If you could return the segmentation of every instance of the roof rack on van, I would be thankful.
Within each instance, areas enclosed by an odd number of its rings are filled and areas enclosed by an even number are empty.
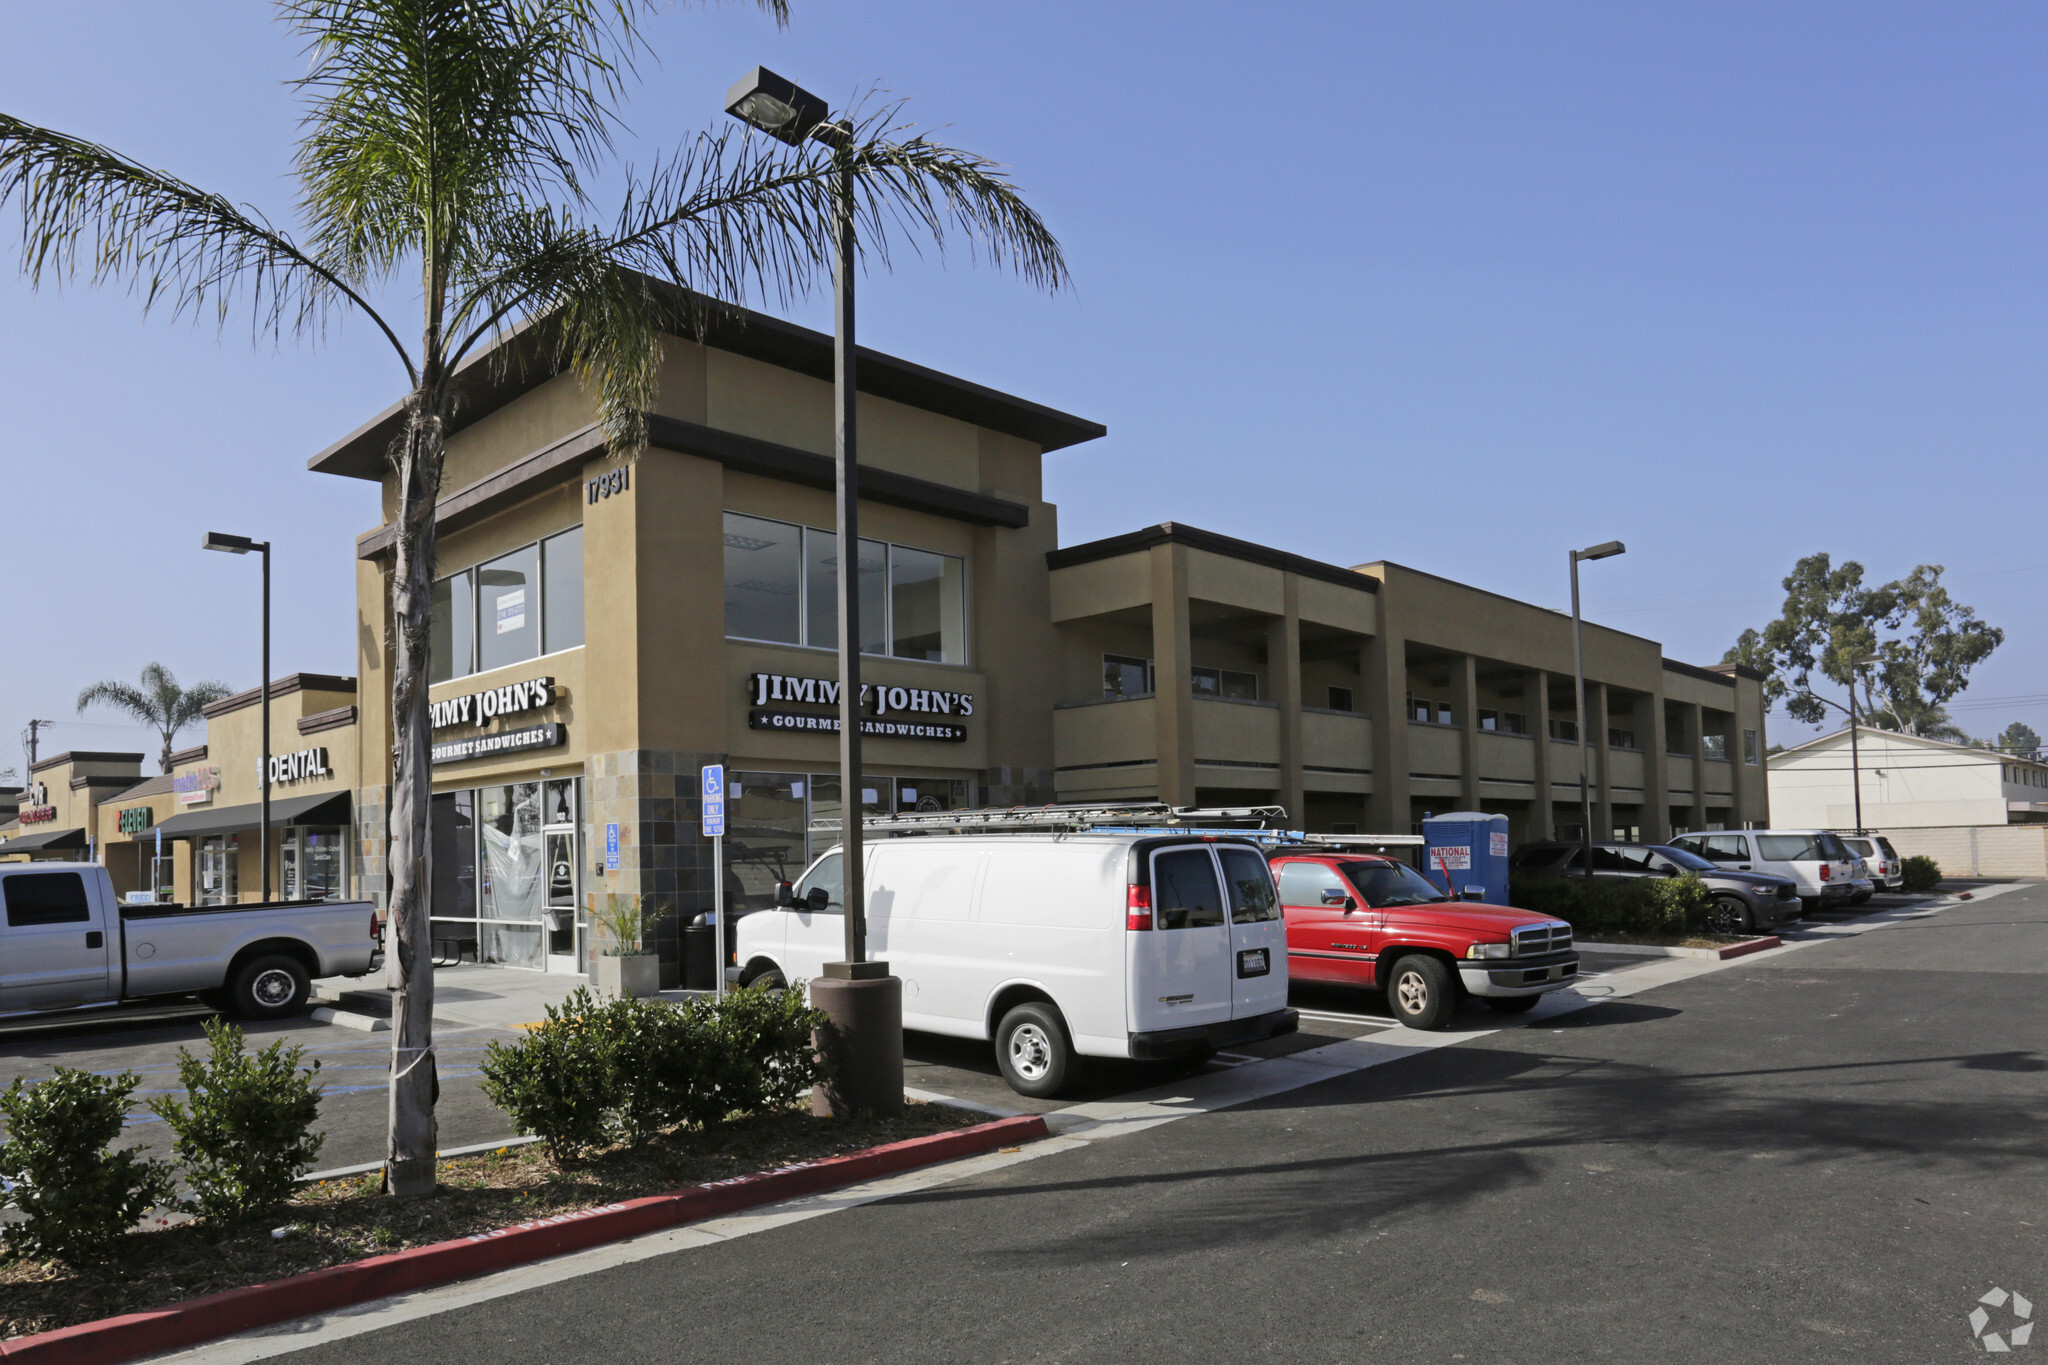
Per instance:
[[[1274,833],[1265,827],[1286,820],[1284,806],[1209,807],[1176,807],[1159,801],[1097,805],[1073,804],[901,813],[866,817],[862,823],[864,833],[881,835],[986,832],[1071,832],[1203,827],[1250,833]],[[808,825],[811,833],[839,833],[842,821],[816,818]]]
[[[1291,846],[1318,847],[1362,852],[1380,848],[1416,848],[1425,846],[1425,836],[1414,834],[1334,834],[1299,831],[1251,831],[1246,835],[1258,842]]]

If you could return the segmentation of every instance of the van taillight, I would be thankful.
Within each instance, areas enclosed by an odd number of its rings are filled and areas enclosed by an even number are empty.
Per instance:
[[[1154,928],[1150,888],[1142,885],[1130,885],[1127,889],[1127,931],[1148,931]]]
[[[1831,865],[1824,862],[1819,865],[1819,879],[1823,882],[1830,880],[1831,874]]]

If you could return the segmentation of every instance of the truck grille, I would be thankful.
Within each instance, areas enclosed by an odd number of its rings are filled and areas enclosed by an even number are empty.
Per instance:
[[[1571,926],[1562,922],[1553,922],[1529,926],[1515,930],[1513,936],[1516,957],[1527,957],[1567,949],[1572,946],[1573,934]]]

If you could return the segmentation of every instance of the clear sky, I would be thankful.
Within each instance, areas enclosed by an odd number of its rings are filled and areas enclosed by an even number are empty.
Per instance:
[[[1047,459],[1064,544],[1173,519],[1345,565],[1388,558],[1542,604],[1565,606],[1567,547],[1620,537],[1630,554],[1586,568],[1588,615],[1702,663],[1775,614],[1794,559],[1823,549],[1887,578],[1936,561],[1959,596],[2009,633],[1956,714],[1976,734],[2022,718],[2047,735],[2042,451],[2048,356],[2048,7],[2030,3],[1283,4],[797,0],[787,32],[746,6],[676,8],[660,16],[624,147],[639,162],[718,120],[725,86],[759,61],[837,100],[878,84],[952,141],[1007,163],[1065,243],[1077,289],[1053,301],[965,258],[898,260],[862,293],[864,343],[1106,422],[1109,437]],[[353,672],[351,541],[377,519],[372,486],[308,474],[305,457],[399,395],[399,374],[364,327],[280,350],[139,313],[120,291],[44,290],[0,278],[0,470],[12,555],[0,697],[0,768],[30,715],[57,720],[43,750],[150,746],[110,715],[73,711],[80,686],[161,660],[183,679],[256,683],[256,564],[197,549],[209,528],[277,540],[275,671]],[[290,221],[294,43],[255,0],[80,6],[0,0],[0,110],[108,144]],[[15,259],[14,223],[0,220],[0,250]],[[822,299],[794,316],[829,327]]]

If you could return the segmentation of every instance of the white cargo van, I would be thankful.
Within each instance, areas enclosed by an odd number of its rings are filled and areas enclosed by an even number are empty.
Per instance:
[[[1291,1030],[1284,923],[1265,856],[1257,846],[1222,834],[1019,834],[884,838],[866,844],[868,951],[902,981],[905,1028],[992,1041],[1003,1076],[1019,1094],[1056,1095],[1072,1075],[1075,1055],[1144,1059],[1194,1055]],[[793,888],[778,888],[778,909],[748,914],[736,926],[741,981],[809,981],[843,954],[843,852],[835,847],[817,860]]]

